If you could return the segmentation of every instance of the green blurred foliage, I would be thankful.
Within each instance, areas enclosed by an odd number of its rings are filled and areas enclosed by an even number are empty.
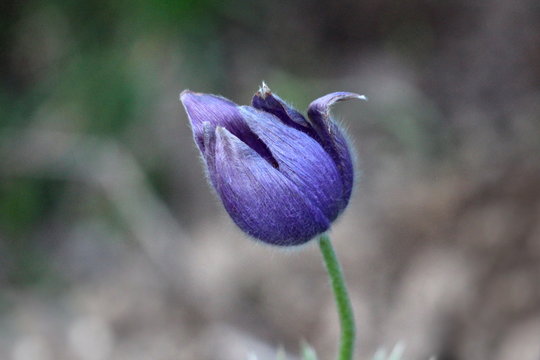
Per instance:
[[[453,6],[420,3],[372,2],[353,4],[300,1],[295,3],[205,0],[97,0],[87,1],[65,0],[4,0],[0,6],[0,137],[7,137],[15,129],[52,129],[118,141],[137,157],[153,190],[172,208],[179,209],[181,205],[169,203],[174,184],[178,182],[162,159],[150,159],[160,144],[149,143],[145,136],[153,121],[159,121],[159,109],[164,91],[161,87],[164,77],[181,75],[181,79],[171,79],[179,88],[166,90],[167,102],[176,102],[178,90],[191,86],[226,95],[237,101],[248,100],[256,83],[246,90],[245,79],[267,80],[283,97],[302,110],[323,91],[333,91],[332,79],[352,72],[346,57],[378,45],[380,51],[398,53],[408,61],[422,65],[430,55],[437,42],[439,18],[447,13]],[[0,257],[9,257],[9,269],[27,268],[30,274],[14,275],[9,271],[7,278],[17,284],[32,283],[48,272],[27,263],[47,264],[39,259],[40,245],[35,234],[46,228],[58,209],[58,199],[64,199],[68,186],[61,182],[54,183],[37,175],[34,179],[5,181],[0,171],[1,239],[9,239],[10,245],[0,247]],[[373,117],[398,149],[430,155],[441,153],[448,140],[438,109],[423,98],[406,98],[403,103],[384,104]],[[183,201],[182,195],[175,198],[178,203]],[[110,216],[105,210],[100,216]]]
[[[129,56],[129,51],[138,40],[153,36],[159,39],[170,39],[187,49],[186,53],[194,55],[185,61],[198,67],[200,73],[211,82],[216,82],[222,76],[218,62],[220,47],[215,35],[219,29],[221,12],[226,3],[215,0],[109,1],[104,0],[88,1],[62,0],[17,2],[9,0],[1,4],[0,19],[0,136],[8,134],[15,128],[30,128],[44,120],[35,115],[45,107],[47,111],[68,112],[73,115],[66,120],[51,119],[61,129],[108,137],[123,137],[130,126],[141,118],[140,109],[149,103],[149,92],[135,82],[140,77]],[[17,178],[8,180],[0,178],[0,236],[3,243],[0,247],[0,264],[1,279],[14,286],[32,285],[51,279],[51,273],[42,244],[36,240],[36,232],[45,229],[67,188],[65,182],[36,178],[29,179]],[[161,194],[166,183],[162,170],[147,168],[152,183]],[[59,43],[50,44],[51,39]]]
[[[50,208],[54,207],[59,199],[59,193],[63,191],[64,183],[57,181],[30,179],[19,179],[0,183],[0,227],[6,240],[3,245],[7,264],[3,264],[6,278],[11,285],[19,285],[36,284],[46,280],[51,280],[51,270],[48,266],[45,252],[40,251],[41,246],[31,241],[32,237],[30,235],[43,220]]]

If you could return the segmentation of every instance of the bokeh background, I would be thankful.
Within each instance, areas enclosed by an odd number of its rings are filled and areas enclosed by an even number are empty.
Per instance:
[[[339,103],[333,112],[348,128],[359,155],[359,182],[350,207],[331,232],[350,286],[358,324],[358,359],[368,359],[378,348],[406,342],[406,359],[425,359],[434,354],[441,360],[539,360],[540,354],[540,7],[536,0],[452,1],[329,1],[135,0],[129,1],[3,0],[0,5],[0,358],[8,360],[60,360],[155,359],[240,360],[255,352],[261,360],[273,359],[279,346],[294,360],[303,339],[313,345],[323,360],[333,358],[339,331],[333,300],[316,245],[285,252],[254,243],[236,229],[207,185],[178,94],[184,89],[221,94],[246,105],[262,80],[302,111],[313,99],[331,91],[346,90],[366,94],[370,101]]]

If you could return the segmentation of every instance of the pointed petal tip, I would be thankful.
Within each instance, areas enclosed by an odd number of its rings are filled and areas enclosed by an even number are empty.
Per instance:
[[[272,91],[271,90],[265,82],[264,80],[263,80],[261,85],[255,95],[255,96],[259,96],[264,99],[269,95],[271,95]]]
[[[216,126],[214,130],[213,130],[215,135],[219,140],[220,141],[224,143],[231,143],[242,142],[237,137],[226,128],[222,126]]]
[[[227,136],[231,133],[224,127],[220,126],[216,126],[215,129],[215,133],[221,136]]]
[[[220,113],[236,108],[236,104],[228,99],[218,95],[196,92],[186,89],[179,94],[179,99],[188,113],[188,115],[193,115],[196,113],[204,113],[202,112],[210,113],[214,112],[213,117]],[[197,119],[198,121],[202,121],[202,119]]]
[[[187,102],[192,101],[199,101],[197,100],[203,101],[208,100],[219,99],[227,101],[229,101],[229,100],[217,95],[209,94],[198,92],[193,91],[189,89],[185,89],[180,93],[179,98],[180,102],[181,102],[185,105]]]
[[[198,98],[199,98],[205,95],[205,94],[192,91],[188,89],[186,89],[181,92],[179,96],[179,100],[187,111],[189,111],[188,107],[189,107],[198,103]]]
[[[229,101],[229,100],[217,95],[210,94],[193,91],[189,89],[185,89],[180,93],[179,98],[180,102],[185,102],[186,100],[199,98],[203,99],[204,98],[216,98],[224,100]]]
[[[232,134],[225,128],[221,126],[216,126],[214,130],[214,132],[215,138],[217,143],[221,144],[221,146],[229,149],[230,152],[231,145],[236,143],[237,138]]]
[[[180,102],[184,103],[184,98],[187,96],[191,95],[194,92],[190,91],[192,90],[186,89],[184,90],[179,94],[179,98]]]

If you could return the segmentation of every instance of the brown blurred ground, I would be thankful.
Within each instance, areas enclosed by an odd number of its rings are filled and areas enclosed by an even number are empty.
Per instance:
[[[367,94],[370,102],[339,104],[333,113],[348,127],[359,156],[359,181],[351,206],[331,232],[350,286],[358,324],[358,359],[369,359],[378,347],[406,342],[406,359],[425,359],[434,354],[441,360],[539,360],[540,348],[540,6],[533,0],[486,2],[408,2],[374,1],[230,3],[193,2],[136,4],[90,2],[87,8],[68,2],[4,2],[1,62],[0,167],[2,226],[0,230],[0,360],[245,359],[250,351],[263,359],[273,359],[279,346],[296,355],[301,339],[313,344],[322,359],[333,358],[339,330],[332,298],[316,246],[285,252],[253,243],[234,227],[208,188],[183,110],[177,99],[182,88],[219,93],[245,105],[263,78],[275,92],[302,110],[313,99],[330,91],[345,90]],[[156,6],[156,16],[136,22]]]

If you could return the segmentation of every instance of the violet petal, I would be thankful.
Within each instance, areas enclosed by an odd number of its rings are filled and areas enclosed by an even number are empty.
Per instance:
[[[310,104],[308,108],[308,116],[314,128],[318,134],[322,145],[326,151],[330,154],[336,164],[341,176],[343,185],[343,210],[350,199],[354,181],[354,176],[353,161],[351,153],[351,148],[343,132],[335,121],[331,118],[330,111],[331,106],[337,102],[350,99],[359,99],[366,100],[365,96],[360,95],[348,92],[335,92],[317,99]]]
[[[254,135],[244,121],[238,110],[238,106],[233,102],[225,98],[219,96],[207,94],[197,93],[188,90],[184,90],[180,95],[180,99],[185,109],[191,124],[195,141],[203,154],[205,152],[204,141],[204,132],[203,123],[207,123],[214,127],[220,126],[225,128],[244,142],[258,153],[270,163],[275,164],[271,154],[265,144]]]
[[[283,174],[273,167],[251,148],[226,129],[220,126],[216,130],[215,161],[215,173],[212,177],[214,186],[219,194],[226,209],[236,224],[248,234],[267,243],[280,246],[297,245],[307,242],[314,236],[327,230],[331,223],[318,208],[311,203],[297,186]]]
[[[279,171],[297,186],[302,193],[308,198],[310,202],[320,209],[329,220],[333,221],[341,211],[342,197],[343,192],[341,178],[335,163],[330,156],[315,139],[304,133],[281,123],[275,116],[248,106],[242,106],[240,111],[249,127],[268,147],[279,167]]]

